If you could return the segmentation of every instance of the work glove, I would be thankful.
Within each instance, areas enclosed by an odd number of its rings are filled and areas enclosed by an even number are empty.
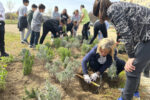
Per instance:
[[[92,81],[96,81],[96,79],[100,77],[99,76],[97,73],[93,73],[93,75],[92,73],[90,77]]]
[[[84,81],[87,83],[91,83],[91,79],[90,79],[89,75],[85,74],[87,75],[84,75]]]

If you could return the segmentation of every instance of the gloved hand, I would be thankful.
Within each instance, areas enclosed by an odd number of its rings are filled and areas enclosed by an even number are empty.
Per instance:
[[[87,74],[85,75],[84,76],[84,81],[88,83],[91,83],[91,80],[88,74]]]
[[[96,81],[96,79],[100,77],[99,76],[97,73],[93,73],[93,75],[92,73],[90,77],[92,81]]]

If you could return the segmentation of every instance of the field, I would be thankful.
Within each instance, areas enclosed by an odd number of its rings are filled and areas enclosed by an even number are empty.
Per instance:
[[[104,78],[102,86],[99,90],[99,92],[96,91],[98,90],[96,86],[86,84],[82,79],[75,77],[72,79],[68,86],[68,88],[64,88],[62,84],[61,84],[54,78],[53,78],[51,74],[47,68],[45,68],[46,63],[45,62],[41,57],[40,59],[36,56],[39,50],[35,49],[31,49],[25,44],[21,44],[20,41],[20,35],[16,24],[6,24],[6,33],[5,37],[6,43],[6,50],[9,54],[13,55],[14,59],[11,63],[7,63],[7,67],[6,68],[8,72],[6,79],[6,87],[4,91],[0,92],[0,100],[23,100],[23,97],[26,97],[25,88],[30,91],[33,89],[36,90],[36,89],[41,90],[45,88],[45,84],[47,80],[52,84],[57,87],[61,94],[61,99],[64,100],[116,100],[121,94],[121,92],[117,89],[122,87],[123,83],[124,83],[125,74],[123,72],[119,79],[117,80],[109,80],[109,78],[104,73]],[[31,53],[31,54],[35,56],[31,74],[27,75],[23,75],[23,64],[21,60],[21,56],[19,55],[23,48],[28,49]],[[83,56],[81,53],[81,47],[79,48],[70,48],[71,52],[71,57],[69,58],[73,61],[79,61],[79,63],[81,63]],[[145,87],[141,85],[140,89],[141,93],[141,100],[150,100],[149,98],[148,92],[145,92]],[[54,51],[54,55],[53,60],[48,63],[52,64],[55,61],[60,60],[60,56],[57,53],[57,49],[52,47],[52,51]],[[109,37],[112,37],[114,40],[116,37],[114,28],[110,28],[109,33]],[[118,56],[122,59],[127,60],[127,55],[123,54]],[[50,34],[48,34],[45,43],[49,42],[50,44]],[[81,73],[81,66],[77,66],[79,67],[77,71],[77,73]],[[79,32],[78,30],[79,35],[80,35],[82,27],[80,27]],[[62,66],[61,67],[61,71],[62,70],[66,69]],[[93,33],[93,28],[91,28],[91,33]],[[34,98],[30,99],[28,100],[37,100]],[[119,82],[122,81],[124,81],[123,82]]]

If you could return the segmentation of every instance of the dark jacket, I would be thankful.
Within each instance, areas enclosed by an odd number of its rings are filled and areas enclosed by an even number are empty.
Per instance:
[[[146,42],[150,40],[150,9],[139,5],[137,4],[130,3],[124,2],[117,2],[115,3],[114,3],[108,8],[107,13],[108,17],[112,23],[115,27],[118,33],[120,33],[121,38],[127,43],[125,44],[126,50],[130,58],[134,58],[135,56],[135,49],[138,43],[141,42]]]
[[[92,66],[96,67],[93,69],[98,70],[102,75],[103,73],[106,69],[110,67],[113,61],[112,56],[111,55],[107,55],[106,58],[106,62],[104,64],[100,64],[98,61],[98,60],[100,57],[100,56],[97,52],[96,54],[97,50],[97,46],[96,46],[83,58],[82,65],[82,69],[84,74],[88,74],[87,65],[89,62],[90,68]],[[117,56],[117,52],[115,49],[114,59],[115,61],[119,60]]]
[[[50,19],[46,21],[45,21],[43,25],[44,28],[45,26],[48,30],[52,30],[56,32],[59,32],[58,27],[59,29],[59,21],[55,19]]]
[[[30,10],[27,17],[28,24],[31,25],[31,22],[33,18],[33,15],[34,11]]]
[[[26,28],[27,28],[28,25],[27,18],[26,16],[23,16],[19,18],[18,26],[20,32],[21,31]]]

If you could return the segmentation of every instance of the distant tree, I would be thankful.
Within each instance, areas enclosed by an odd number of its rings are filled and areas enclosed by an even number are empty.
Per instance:
[[[11,15],[13,8],[14,10],[15,2],[14,4],[13,0],[7,0],[7,7],[9,11],[10,15],[10,19],[12,20],[13,18],[12,13]]]

